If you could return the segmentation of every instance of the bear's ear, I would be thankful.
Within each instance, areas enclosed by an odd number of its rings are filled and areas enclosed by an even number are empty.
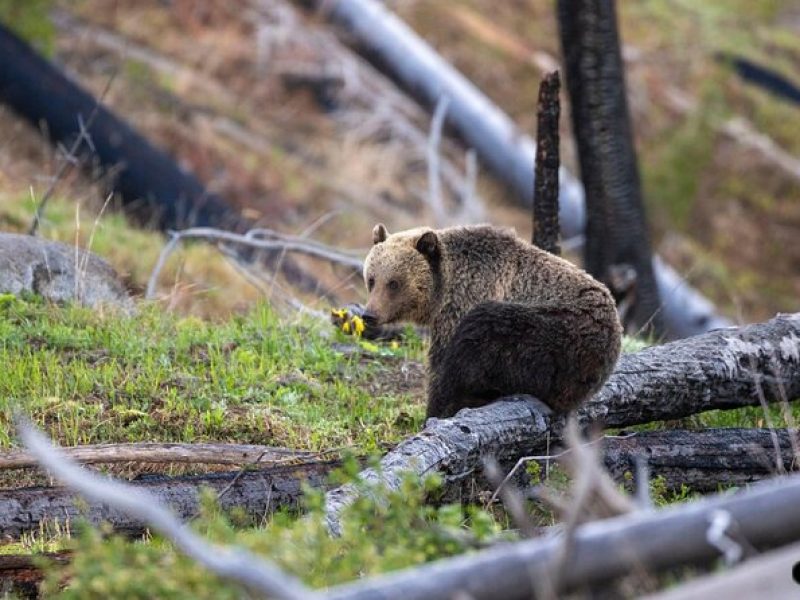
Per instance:
[[[438,258],[440,254],[439,239],[434,231],[428,231],[423,234],[420,237],[416,242],[415,246],[417,250],[429,259],[434,259]]]
[[[380,223],[373,228],[373,244],[377,244],[382,242],[386,240],[389,234],[384,224]]]

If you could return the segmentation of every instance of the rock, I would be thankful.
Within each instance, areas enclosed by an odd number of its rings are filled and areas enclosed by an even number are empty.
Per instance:
[[[50,241],[31,236],[0,232],[0,293],[11,293],[17,295],[26,292],[38,294],[53,302],[74,301],[85,306],[114,305],[128,312],[133,311],[133,302],[112,267],[105,261],[93,253],[58,242]]]

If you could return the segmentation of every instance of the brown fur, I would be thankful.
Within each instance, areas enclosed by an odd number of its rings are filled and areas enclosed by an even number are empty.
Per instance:
[[[620,353],[622,331],[613,298],[605,286],[577,267],[518,238],[513,231],[486,225],[442,229],[418,228],[390,235],[382,224],[373,229],[374,246],[365,261],[364,274],[370,294],[366,312],[380,324],[406,320],[430,327],[428,416],[450,417],[461,408],[480,406],[507,394],[526,393],[535,396],[560,413],[572,410],[596,391],[609,376]]]

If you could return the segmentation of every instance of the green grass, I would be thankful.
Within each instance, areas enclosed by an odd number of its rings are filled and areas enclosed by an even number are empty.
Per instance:
[[[54,52],[56,31],[49,14],[53,4],[52,0],[0,0],[0,22],[6,25],[31,44],[39,51],[50,57]]]
[[[5,367],[0,383],[0,447],[14,445],[12,417],[15,410],[28,415],[63,445],[133,441],[234,441],[314,449],[351,447],[360,452],[374,451],[420,428],[424,407],[406,387],[401,370],[406,363],[422,360],[422,344],[416,339],[395,349],[342,338],[329,325],[303,320],[285,323],[265,305],[220,324],[172,315],[156,305],[143,305],[135,317],[96,313],[75,307],[60,308],[7,296],[0,298],[0,361]]]

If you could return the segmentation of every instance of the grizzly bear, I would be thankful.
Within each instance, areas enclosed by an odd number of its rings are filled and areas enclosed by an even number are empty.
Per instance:
[[[417,228],[390,235],[382,223],[373,228],[373,245],[364,264],[364,277],[370,295],[364,317],[379,325],[405,320],[430,327],[429,369],[427,416],[450,417],[462,408],[481,406],[504,396],[523,393],[534,396],[557,412],[569,412],[597,391],[610,374],[620,353],[622,330],[613,298],[606,287],[579,268],[518,238],[513,230],[487,225],[453,227],[444,229]]]

